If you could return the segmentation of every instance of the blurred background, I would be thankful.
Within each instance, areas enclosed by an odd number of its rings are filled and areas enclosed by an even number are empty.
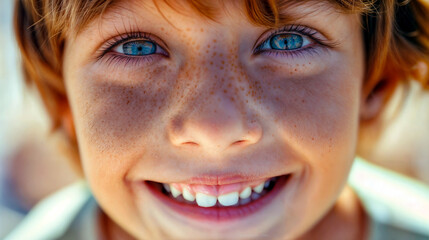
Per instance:
[[[13,10],[13,0],[0,0],[0,7],[0,220],[0,240],[16,225],[29,210],[33,206],[42,198],[77,179],[75,174],[68,165],[67,161],[59,151],[57,146],[58,136],[50,131],[49,121],[35,90],[25,86],[20,69],[20,59],[14,38],[12,22]]]
[[[29,210],[33,206],[41,199],[62,187],[76,180],[77,176],[69,166],[58,145],[59,137],[50,131],[50,123],[36,90],[24,84],[20,70],[20,59],[14,37],[12,24],[13,6],[13,0],[0,0],[0,7],[0,220],[0,239],[16,225]],[[360,137],[361,143],[358,147],[358,153],[367,160],[408,176],[429,185],[429,91],[423,91],[419,84],[412,83],[398,88],[387,108],[381,115],[373,127],[365,127]],[[427,69],[422,68],[421,74],[427,74]]]

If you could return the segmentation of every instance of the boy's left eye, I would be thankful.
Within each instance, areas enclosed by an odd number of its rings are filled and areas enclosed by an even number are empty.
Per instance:
[[[257,51],[270,50],[291,51],[300,49],[305,47],[313,43],[313,40],[309,37],[294,33],[281,33],[270,37],[257,48]]]

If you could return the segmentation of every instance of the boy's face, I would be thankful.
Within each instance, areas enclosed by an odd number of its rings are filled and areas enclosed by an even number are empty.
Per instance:
[[[84,172],[95,197],[105,212],[120,226],[132,235],[142,238],[249,238],[253,236],[294,237],[308,230],[333,206],[345,183],[355,152],[364,68],[363,45],[358,15],[343,14],[328,3],[307,3],[293,4],[282,10],[292,18],[292,22],[281,29],[270,29],[254,25],[246,18],[244,5],[228,1],[216,5],[220,8],[214,22],[198,15],[184,2],[177,11],[160,2],[161,15],[151,1],[122,1],[67,43],[64,61],[65,82],[75,125]],[[172,197],[159,183],[171,183],[183,193],[187,188],[199,203]],[[256,190],[247,198],[247,187],[254,187],[273,177],[279,177],[257,197]],[[228,194],[222,201],[225,205],[237,202],[237,194],[243,193],[236,206],[210,206],[213,197]]]

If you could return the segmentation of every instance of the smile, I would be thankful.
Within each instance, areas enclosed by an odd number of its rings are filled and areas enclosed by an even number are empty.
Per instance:
[[[204,185],[194,184],[172,183],[169,184],[150,181],[146,181],[145,184],[156,198],[179,214],[199,220],[216,221],[226,221],[234,219],[242,218],[255,212],[268,205],[271,200],[283,189],[291,176],[291,174],[253,181],[222,185]]]

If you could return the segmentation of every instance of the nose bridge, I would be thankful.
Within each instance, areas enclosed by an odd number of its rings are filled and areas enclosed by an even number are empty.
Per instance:
[[[262,128],[258,123],[250,118],[244,103],[237,92],[238,86],[236,74],[240,72],[236,69],[232,71],[232,67],[240,65],[235,61],[239,58],[232,56],[228,56],[223,52],[215,52],[209,58],[201,59],[199,63],[192,64],[200,64],[199,73],[196,67],[189,70],[189,76],[197,76],[201,79],[195,79],[198,86],[197,91],[187,107],[188,111],[184,111],[173,118],[169,130],[169,136],[172,144],[179,147],[188,148],[209,149],[213,151],[223,151],[229,148],[235,148],[252,145],[258,142],[262,135]]]

